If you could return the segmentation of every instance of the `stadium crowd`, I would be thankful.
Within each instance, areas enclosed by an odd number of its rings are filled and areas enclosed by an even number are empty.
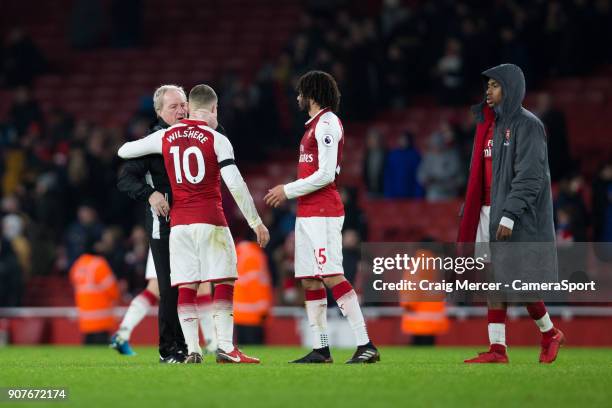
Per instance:
[[[382,110],[403,108],[434,89],[438,105],[466,105],[482,95],[479,72],[498,61],[512,61],[523,68],[530,84],[552,76],[585,75],[598,65],[612,62],[612,3],[608,0],[475,2],[471,1],[437,1],[405,2],[386,0],[374,12],[371,2],[311,1],[300,18],[295,35],[282,53],[264,64],[251,84],[245,85],[230,72],[213,82],[220,96],[220,121],[226,128],[240,161],[247,163],[278,148],[295,148],[303,127],[303,115],[298,114],[294,89],[296,78],[309,69],[325,69],[337,79],[343,96],[340,116],[346,121],[366,121]],[[125,129],[92,123],[55,108],[46,116],[32,95],[32,79],[50,69],[53,56],[43,54],[22,29],[8,31],[0,48],[0,87],[12,90],[13,100],[8,116],[0,118],[0,172],[2,179],[0,261],[0,306],[20,305],[25,284],[31,276],[65,274],[88,240],[96,240],[96,249],[106,257],[127,293],[137,293],[143,286],[148,244],[142,225],[144,208],[116,190],[116,177],[121,164],[115,153],[123,142],[146,134],[155,116],[149,111],[138,113]],[[375,128],[368,130],[362,183],[371,198],[415,198],[435,201],[459,197],[465,187],[474,123],[454,124],[443,122],[428,140],[425,151],[419,151],[410,132],[400,135],[394,148],[387,145],[384,134]],[[564,116],[543,96],[537,110],[549,130],[551,172],[560,189],[555,205],[559,239],[612,241],[612,164],[603,165],[593,181],[592,202],[587,206],[581,193],[586,181],[580,174],[578,166],[567,166],[571,159]],[[298,303],[292,271],[294,210],[289,205],[264,213],[273,238],[268,254],[279,303]],[[359,243],[367,239],[368,223],[357,203],[358,189],[351,187],[343,189],[346,212],[344,240],[344,259],[347,277],[353,281],[358,269]],[[140,37],[139,32],[123,32],[119,26],[113,46],[136,46]],[[76,50],[88,39],[70,38]],[[258,138],[249,133],[257,125]],[[138,6],[128,10],[138,16]]]

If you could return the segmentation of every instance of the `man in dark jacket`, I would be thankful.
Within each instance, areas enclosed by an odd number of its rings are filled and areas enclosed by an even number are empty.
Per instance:
[[[545,276],[552,279],[556,278],[556,253],[554,247],[555,238],[550,175],[547,158],[546,138],[543,124],[536,116],[521,106],[525,95],[525,79],[520,67],[510,64],[504,64],[485,71],[483,75],[488,79],[485,102],[473,108],[478,119],[465,202],[459,232],[458,242],[493,243],[497,241],[508,241],[514,244],[503,246],[492,244],[490,248],[494,269],[495,278],[511,276],[515,279],[535,274],[539,278]],[[505,328],[507,303],[489,300],[488,329],[491,346],[488,352],[481,354],[465,363],[507,363]],[[553,363],[564,340],[563,333],[554,327],[542,301],[527,303],[527,309],[542,333],[540,363]],[[523,251],[520,242],[525,247],[538,247],[538,251]],[[515,262],[507,261],[513,254]],[[516,251],[524,255],[516,257]],[[515,253],[509,254],[511,248]],[[477,251],[482,250],[479,244]]]
[[[148,203],[146,214],[146,228],[149,234],[151,251],[157,280],[147,272],[148,286],[131,304],[111,345],[122,354],[133,354],[129,345],[129,334],[145,315],[149,304],[153,304],[159,296],[159,311],[158,315],[160,363],[182,363],[185,358],[186,346],[177,313],[178,290],[170,285],[169,244],[170,226],[168,216],[172,199],[170,186],[162,155],[151,155],[145,157],[126,161],[118,180],[118,189],[134,199]],[[156,90],[154,96],[154,107],[159,119],[158,124],[153,128],[152,132],[169,127],[188,116],[186,95],[182,88],[174,85],[163,85]],[[197,302],[198,314],[208,351],[216,350],[212,312],[211,284],[201,284],[198,290]],[[214,123],[214,127],[220,132],[225,133],[223,128]],[[147,264],[147,270],[152,269]]]

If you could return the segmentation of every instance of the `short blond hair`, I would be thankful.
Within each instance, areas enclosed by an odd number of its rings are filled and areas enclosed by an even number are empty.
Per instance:
[[[184,96],[185,100],[187,100],[186,94],[183,88],[179,86],[171,84],[166,84],[168,85],[163,85],[157,88],[154,93],[153,97],[154,109],[156,112],[160,112],[163,107],[163,98],[166,92],[171,91],[169,90],[174,90],[178,92]]]
[[[205,84],[200,84],[193,87],[190,92],[189,97],[189,103],[191,109],[206,108],[218,101],[218,97],[213,88]]]

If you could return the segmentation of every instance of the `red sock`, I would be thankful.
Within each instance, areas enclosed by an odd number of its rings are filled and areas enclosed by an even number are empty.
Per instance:
[[[180,313],[180,309],[189,309],[189,310],[193,308],[195,311],[196,297],[197,292],[195,289],[180,287],[178,291],[178,298],[177,305]]]
[[[346,280],[344,280],[331,288],[333,297],[336,301],[346,294],[352,291],[353,289],[352,285]]]
[[[540,301],[536,302],[530,303],[526,305],[526,308],[530,316],[533,320],[538,320],[542,318],[547,312],[546,307],[543,301]]]
[[[490,347],[489,351],[504,355],[506,354],[505,337],[505,324],[507,313],[507,309],[491,309],[489,308],[487,312],[488,328],[489,333]]]
[[[198,295],[196,298],[196,303],[200,306],[206,306],[212,304],[213,300],[211,294],[207,294],[205,295]]]
[[[157,304],[158,298],[152,292],[147,289],[145,289],[139,294],[141,295],[146,299],[151,306],[153,306]]]
[[[226,302],[233,303],[234,286],[227,284],[216,284],[214,292],[214,302]]]
[[[488,319],[488,323],[496,323],[505,324],[507,313],[506,309],[488,309],[487,317]]]

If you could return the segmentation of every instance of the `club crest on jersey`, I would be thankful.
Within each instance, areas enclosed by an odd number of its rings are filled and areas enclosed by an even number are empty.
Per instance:
[[[504,146],[509,146],[510,142],[510,136],[511,138],[510,130],[511,129],[507,128],[505,133],[505,137]]]
[[[323,141],[324,145],[329,146],[331,146],[333,143],[333,137],[330,135],[325,135],[323,139]]]

